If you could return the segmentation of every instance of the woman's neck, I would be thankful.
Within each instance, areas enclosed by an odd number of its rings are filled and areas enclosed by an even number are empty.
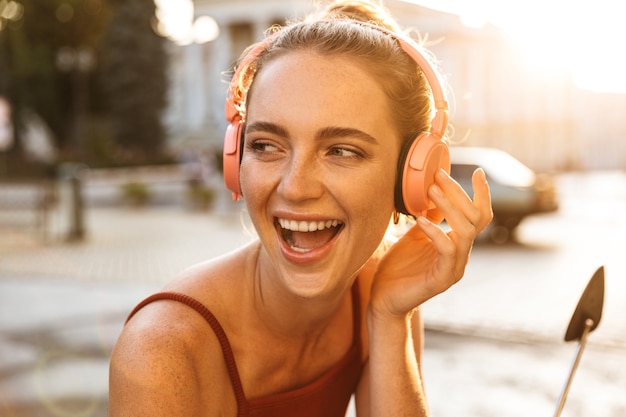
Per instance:
[[[339,289],[331,294],[311,298],[303,297],[290,291],[278,276],[264,250],[259,246],[256,255],[256,260],[254,270],[253,308],[262,325],[269,331],[281,337],[299,339],[306,343],[307,339],[313,343],[330,325],[345,308],[350,311],[351,302],[350,291],[351,282],[343,289]]]

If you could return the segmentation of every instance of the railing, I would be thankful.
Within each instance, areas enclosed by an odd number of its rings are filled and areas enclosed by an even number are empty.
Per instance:
[[[24,214],[31,217],[27,223],[32,226],[36,232],[43,240],[47,240],[48,236],[49,220],[50,211],[53,209],[57,202],[55,182],[47,180],[34,180],[4,180],[0,181],[0,220],[0,224],[7,224],[11,226],[21,225],[23,222],[18,221],[19,217],[24,218]]]

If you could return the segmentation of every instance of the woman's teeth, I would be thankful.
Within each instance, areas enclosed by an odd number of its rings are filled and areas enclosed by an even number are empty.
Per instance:
[[[301,221],[282,219],[278,218],[278,222],[282,229],[286,229],[291,231],[302,232],[311,232],[323,230],[329,228],[335,227],[342,224],[339,220],[330,220],[313,222],[307,221]]]

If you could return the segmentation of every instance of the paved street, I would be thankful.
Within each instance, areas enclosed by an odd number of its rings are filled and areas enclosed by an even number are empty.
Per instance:
[[[424,309],[432,327],[450,330],[457,328],[466,334],[472,329],[479,333],[502,334],[508,339],[554,341],[560,340],[579,297],[593,273],[600,266],[605,265],[606,294],[602,324],[594,334],[594,342],[602,345],[626,348],[626,262],[624,258],[626,239],[626,175],[615,173],[587,176],[572,174],[560,180],[561,208],[557,214],[527,218],[520,227],[518,242],[502,245],[477,245],[464,279],[455,287],[428,303]]]
[[[572,388],[564,416],[626,416],[626,294],[626,266],[620,252],[626,245],[626,178],[622,173],[590,176],[570,175],[563,179],[563,206],[558,215],[528,219],[521,227],[518,242],[499,246],[483,242],[476,245],[465,279],[448,292],[426,304],[423,308],[427,329],[424,371],[433,416],[528,416],[551,415],[575,351],[575,345],[560,342],[572,312],[589,277],[599,265],[605,265],[607,290],[603,321],[591,338]],[[253,238],[241,207],[222,198],[215,213],[195,212],[186,207],[165,204],[139,210],[97,203],[89,207],[86,219],[88,235],[84,243],[64,243],[59,240],[67,221],[60,212],[53,215],[51,242],[43,243],[26,227],[13,228],[0,223],[0,416],[106,416],[108,357],[127,313],[138,300],[154,291],[183,268],[195,262],[224,253]]]

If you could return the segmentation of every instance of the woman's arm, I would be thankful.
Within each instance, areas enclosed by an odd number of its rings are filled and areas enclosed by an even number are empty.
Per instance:
[[[223,367],[219,345],[213,333],[206,331],[201,318],[186,308],[166,301],[149,305],[137,313],[124,328],[112,353],[109,371],[109,417],[143,417],[176,416],[195,417],[215,415],[236,415],[236,404],[229,384],[219,384],[226,372]],[[235,412],[229,413],[229,406]]]
[[[369,358],[359,390],[357,402],[358,416],[429,416],[419,365],[421,359],[422,341],[422,327],[418,308],[423,302],[444,291],[460,280],[464,273],[474,239],[488,224],[492,218],[491,204],[487,182],[483,170],[477,170],[473,175],[474,197],[473,202],[457,183],[443,171],[436,175],[436,185],[429,190],[429,196],[435,203],[452,230],[447,233],[423,217],[419,218],[417,224],[392,246],[381,260],[375,275],[367,316],[369,339]]]

